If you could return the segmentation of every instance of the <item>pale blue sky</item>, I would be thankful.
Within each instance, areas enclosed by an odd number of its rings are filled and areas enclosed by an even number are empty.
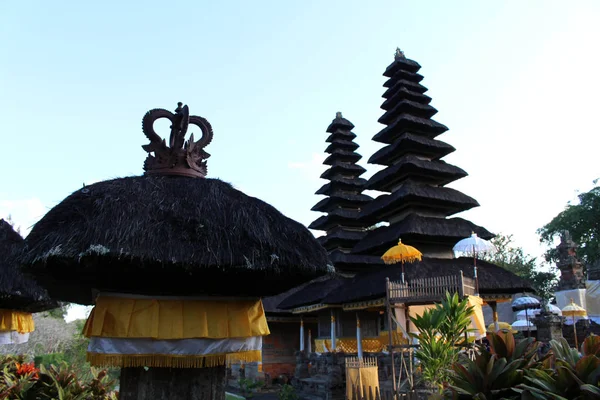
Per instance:
[[[178,100],[188,104],[192,113],[209,119],[215,131],[214,141],[209,147],[209,176],[227,180],[246,192],[269,202],[287,215],[307,224],[320,215],[309,210],[320,198],[313,194],[325,181],[320,181],[327,126],[339,110],[354,123],[367,178],[377,170],[365,162],[380,146],[370,140],[380,129],[383,71],[392,60],[396,46],[422,65],[423,82],[439,112],[434,118],[451,129],[439,138],[458,148],[446,160],[465,169],[471,175],[452,185],[479,200],[482,206],[463,215],[495,232],[514,233],[518,243],[537,256],[541,251],[535,230],[553,217],[580,190],[588,190],[598,173],[599,130],[597,126],[600,60],[598,53],[600,1],[302,1],[185,1],[169,2],[101,1],[4,1],[0,1],[0,133],[2,139],[0,217],[10,214],[25,230],[51,207],[84,183],[142,173],[145,139],[140,129],[142,115],[150,108],[174,108]]]

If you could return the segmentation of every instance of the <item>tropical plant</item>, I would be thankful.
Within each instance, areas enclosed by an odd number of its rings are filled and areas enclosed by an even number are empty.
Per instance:
[[[298,396],[293,386],[288,384],[284,384],[278,393],[278,399],[281,400],[297,400]]]
[[[453,372],[449,378],[449,386],[446,393],[447,397],[457,399],[477,399],[481,400],[514,399],[519,398],[518,392],[513,388],[525,382],[525,371],[534,370],[542,365],[542,361],[538,356],[538,343],[532,338],[515,341],[513,334],[507,330],[489,334],[490,346],[490,351],[483,346],[479,346],[475,360],[467,359],[461,363],[457,362],[452,365]]]
[[[569,400],[590,399],[600,399],[600,337],[592,335],[585,339],[581,347],[581,353],[575,349],[571,348],[564,338],[550,341],[551,351],[551,356],[549,360],[552,364],[552,369],[527,371],[525,378],[526,383],[519,385],[516,390],[525,398],[538,399]]]
[[[458,294],[451,295],[447,293],[443,301],[432,308],[425,311],[421,316],[411,317],[411,320],[420,333],[411,335],[419,340],[419,348],[415,355],[420,363],[421,377],[424,382],[442,392],[444,385],[448,380],[450,366],[457,361],[460,349],[467,344],[466,338],[471,322],[470,316],[473,312],[473,307],[469,307],[467,299],[460,300]]]

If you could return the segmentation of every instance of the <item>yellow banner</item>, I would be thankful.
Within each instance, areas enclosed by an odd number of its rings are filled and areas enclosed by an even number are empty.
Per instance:
[[[0,332],[15,331],[22,334],[26,333],[34,332],[35,326],[31,313],[9,310],[0,309]]]

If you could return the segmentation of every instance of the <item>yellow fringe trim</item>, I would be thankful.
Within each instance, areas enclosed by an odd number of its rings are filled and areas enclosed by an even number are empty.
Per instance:
[[[135,354],[131,355],[117,354],[93,353],[88,352],[86,358],[89,363],[93,366],[106,367],[156,367],[179,368],[197,368],[212,367],[224,365],[228,365],[234,362],[257,362],[262,361],[262,355],[260,350],[254,350],[252,351],[224,354],[192,355],[179,356],[175,355],[151,354]]]
[[[35,325],[31,313],[16,311],[12,310],[0,309],[0,332],[15,331],[21,334],[33,332],[35,328]]]

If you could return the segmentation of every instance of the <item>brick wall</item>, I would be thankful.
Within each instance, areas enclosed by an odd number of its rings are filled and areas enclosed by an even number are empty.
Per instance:
[[[263,338],[262,363],[263,372],[268,374],[274,379],[283,374],[293,376],[296,364],[295,352],[299,350],[300,333],[299,332],[300,327],[299,323],[283,322],[270,322],[269,327],[271,334]],[[317,328],[317,324],[305,324],[305,337],[307,340],[309,328],[312,332],[313,338],[316,336]]]

